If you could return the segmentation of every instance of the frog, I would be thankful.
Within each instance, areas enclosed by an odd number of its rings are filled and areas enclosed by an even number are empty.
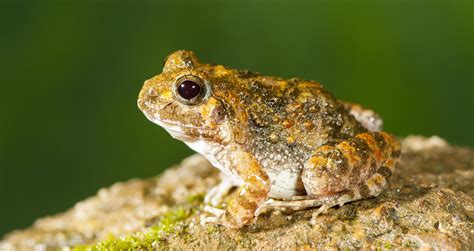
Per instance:
[[[395,136],[382,130],[382,120],[378,114],[362,106],[337,99],[318,82],[299,78],[285,78],[269,76],[247,70],[237,70],[222,65],[201,63],[193,51],[179,50],[169,55],[165,60],[161,73],[145,81],[138,97],[138,107],[150,121],[164,128],[172,137],[181,141],[207,159],[212,165],[220,170],[222,181],[208,191],[204,199],[205,211],[211,214],[204,219],[204,223],[216,223],[232,229],[239,229],[253,223],[262,213],[276,209],[302,210],[316,207],[315,217],[336,206],[377,196],[383,191],[400,158],[400,142]],[[236,187],[236,192],[230,193]]]

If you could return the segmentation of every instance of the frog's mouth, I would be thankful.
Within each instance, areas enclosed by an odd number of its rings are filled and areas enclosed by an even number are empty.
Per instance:
[[[183,125],[174,123],[169,121],[166,121],[154,118],[155,119],[150,119],[152,122],[160,126],[166,130],[173,138],[183,141],[187,142],[191,142],[196,140],[196,138],[189,135],[185,133],[183,129]]]
[[[190,139],[183,131],[180,125],[177,124],[169,121],[167,121],[160,119],[159,115],[149,111],[149,109],[145,109],[145,108],[149,108],[149,104],[147,104],[140,99],[138,101],[139,107],[143,112],[147,119],[155,124],[156,124],[165,129],[172,137],[177,139],[180,140],[190,140]]]
[[[173,138],[184,141],[187,141],[192,140],[190,139],[192,138],[185,134],[181,126],[173,123],[155,119],[151,121],[160,126],[166,130]]]
[[[189,142],[187,141],[192,141],[192,137],[190,137],[181,131],[175,130],[171,130],[167,128],[164,129],[174,138],[182,141]]]

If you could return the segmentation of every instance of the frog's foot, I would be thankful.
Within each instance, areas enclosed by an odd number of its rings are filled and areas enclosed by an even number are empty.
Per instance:
[[[221,224],[223,216],[224,216],[225,210],[210,206],[205,206],[204,209],[204,211],[212,215],[213,216],[209,216],[201,215],[200,221],[201,225],[204,225],[209,223],[214,224]]]
[[[207,193],[204,199],[204,204],[214,206],[212,207],[217,207],[223,200],[223,199],[235,185],[233,183],[230,179],[226,178],[224,178],[219,184],[211,188]]]
[[[316,207],[320,206],[312,216],[312,223],[318,215],[326,212],[328,209],[333,207],[337,205],[342,206],[347,203],[353,201],[361,199],[362,197],[358,190],[355,190],[351,192],[345,192],[333,195],[321,197],[304,196],[300,196],[286,200],[281,200],[269,199],[260,205],[255,212],[255,216],[257,216],[263,212],[268,210],[277,209],[284,209],[299,210]]]
[[[312,198],[308,196],[298,196],[294,198],[290,198],[287,200],[283,200],[269,199],[261,204],[256,210],[254,215],[257,216],[265,211],[276,209],[285,209],[298,210],[320,206],[325,204],[333,198],[333,196],[329,197],[324,197]]]
[[[338,206],[342,206],[347,203],[354,201],[359,200],[363,198],[369,198],[367,197],[362,197],[358,189],[360,188],[356,188],[354,191],[338,194],[340,195],[335,196],[327,201],[319,208],[312,215],[310,222],[313,226],[316,222],[316,218],[321,214],[322,214],[326,213],[328,209],[338,205]]]
[[[365,108],[360,105],[341,101],[346,109],[350,112],[350,114],[354,116],[356,120],[362,124],[365,128],[372,132],[378,131],[382,131],[381,130],[383,126],[383,122],[379,115],[375,112],[369,109]]]

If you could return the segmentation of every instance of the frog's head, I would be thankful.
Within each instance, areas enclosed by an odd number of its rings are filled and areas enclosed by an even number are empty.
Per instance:
[[[187,142],[201,140],[220,142],[227,140],[231,137],[227,129],[227,115],[223,104],[217,99],[213,97],[212,90],[213,74],[208,65],[201,64],[192,51],[177,51],[166,58],[162,73],[148,80],[146,80],[140,92],[138,100],[138,106],[148,119],[166,129],[173,137]]]

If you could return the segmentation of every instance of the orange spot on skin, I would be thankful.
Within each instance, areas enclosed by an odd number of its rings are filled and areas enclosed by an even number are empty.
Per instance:
[[[200,106],[200,113],[204,120],[209,120],[210,117],[212,112],[215,108],[218,103],[215,99],[212,98],[207,101],[206,105],[204,105]]]
[[[309,88],[313,88],[318,89],[322,88],[321,84],[317,82],[301,82],[303,83],[299,83],[297,87],[298,89]]]
[[[353,234],[353,236],[360,240],[362,240],[366,239],[366,235],[364,231],[365,230],[360,229],[362,230],[356,230]]]
[[[301,103],[291,103],[293,104],[289,104],[287,107],[287,110],[290,112],[292,112],[297,110],[301,108],[302,107]]]
[[[327,162],[327,158],[325,158],[320,156],[317,156],[310,158],[309,162],[313,167],[317,167],[326,166]]]
[[[320,147],[317,149],[317,152],[324,153],[329,151],[333,149],[334,147],[328,145],[324,145]]]
[[[293,136],[289,136],[288,138],[287,136],[287,143],[290,144],[294,143],[295,142],[295,138]]]
[[[349,163],[350,164],[348,165],[353,167],[358,165],[358,164],[361,160],[359,157],[358,153],[357,155],[357,149],[350,145],[351,144],[347,141],[343,141],[337,145],[337,148],[341,150],[341,151],[347,159]]]
[[[392,135],[388,133],[384,132],[379,132],[380,134],[391,147],[391,151],[399,151],[400,149],[400,143],[398,139],[397,139]]]
[[[390,168],[392,168],[394,166],[394,162],[392,158],[390,158],[386,160],[385,165]]]
[[[165,100],[172,100],[173,98],[173,93],[170,91],[163,91],[161,94],[161,98]]]
[[[375,183],[379,185],[380,186],[384,185],[385,181],[386,182],[385,178],[378,174],[376,174],[370,179],[373,179]]]
[[[378,163],[380,163],[381,162],[383,157],[382,154],[381,150],[378,147],[373,136],[368,133],[364,133],[356,136],[356,137],[365,141],[375,156]]]
[[[311,130],[314,126],[312,122],[310,121],[306,121],[304,124],[305,128],[309,130]]]
[[[306,101],[314,96],[312,93],[308,92],[302,92],[301,94],[300,92],[297,98],[297,101],[301,103],[307,102]]]
[[[283,121],[282,124],[285,128],[291,128],[294,124],[295,123],[291,120],[289,120],[287,119]]]
[[[214,74],[219,77],[221,77],[225,76],[229,74],[229,70],[227,70],[224,66],[220,65],[217,65],[213,68],[215,69]]]

